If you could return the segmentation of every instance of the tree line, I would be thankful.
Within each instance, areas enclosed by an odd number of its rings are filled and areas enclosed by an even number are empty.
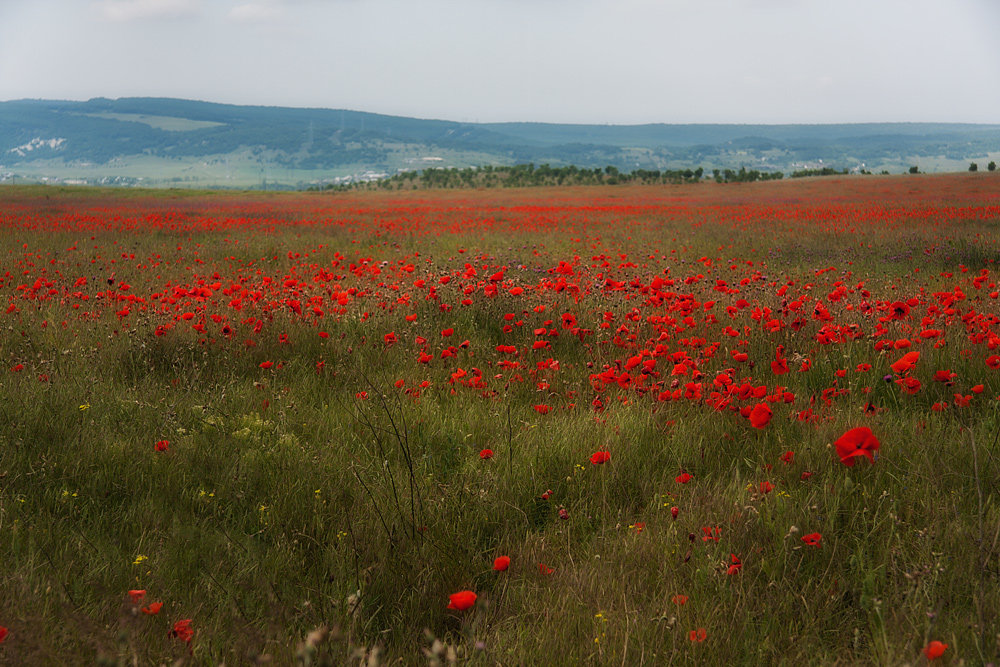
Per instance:
[[[389,177],[376,180],[317,186],[311,186],[308,190],[397,190],[506,188],[539,186],[612,185],[631,184],[644,185],[697,183],[708,177],[720,184],[780,180],[786,177],[782,171],[764,171],[742,167],[738,169],[713,169],[709,176],[703,168],[676,170],[656,170],[638,169],[626,172],[610,165],[602,168],[583,168],[572,165],[564,166],[536,165],[529,163],[510,166],[486,166],[462,168],[433,168],[401,172]],[[849,170],[826,167],[819,169],[805,169],[792,172],[788,178],[849,175]],[[909,173],[920,173],[916,166],[909,168]],[[997,168],[992,161],[988,166],[990,172]],[[871,171],[861,170],[861,175],[872,175]],[[975,171],[978,165],[972,164],[969,171]]]
[[[529,163],[510,166],[489,166],[462,168],[431,168],[398,173],[390,177],[373,181],[338,185],[332,184],[311,189],[409,190],[427,188],[458,189],[527,187],[538,186],[605,185],[640,184],[644,185],[697,183],[707,175],[702,167],[673,170],[658,170],[638,169],[626,172],[610,165],[603,168],[583,168],[572,165],[564,166],[536,165]],[[712,178],[719,183],[748,182],[763,180],[777,180],[783,178],[782,172],[763,172],[756,170],[748,170],[744,167],[737,171],[713,169]]]

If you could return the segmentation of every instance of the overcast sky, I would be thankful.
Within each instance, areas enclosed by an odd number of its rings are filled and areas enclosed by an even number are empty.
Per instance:
[[[43,0],[0,0],[0,100],[39,98],[83,100],[93,97],[168,96],[241,104],[342,108],[418,117],[483,122],[517,120],[581,123],[713,122],[780,123],[898,121],[948,121],[1000,123],[1000,0]]]

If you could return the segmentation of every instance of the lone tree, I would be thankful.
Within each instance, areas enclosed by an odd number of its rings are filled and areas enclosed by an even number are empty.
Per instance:
[[[994,161],[990,161],[987,167],[988,171],[992,172],[996,170],[996,162]]]
[[[968,171],[971,172],[977,172],[978,170],[978,164],[974,162],[971,162],[969,166]]]
[[[917,174],[919,173],[918,166],[914,165],[909,168],[909,173],[912,174]]]

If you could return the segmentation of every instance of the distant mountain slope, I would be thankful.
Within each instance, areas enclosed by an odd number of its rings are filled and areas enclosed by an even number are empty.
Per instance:
[[[352,143],[370,146],[375,142],[398,142],[469,149],[498,148],[510,143],[510,138],[479,126],[444,121],[422,120],[342,110],[240,106],[157,98],[128,98],[116,100],[98,98],[83,102],[60,102],[25,100],[0,103],[0,148],[5,150],[4,162],[11,162],[8,151],[41,136],[66,137],[65,145],[58,148],[60,158],[103,161],[122,154],[143,153],[198,156],[224,154],[242,147],[256,147],[285,153],[284,160],[316,162],[323,165],[336,165],[359,150]],[[142,122],[142,116],[167,117],[212,123],[187,130],[166,130]]]
[[[626,126],[612,125],[562,125],[542,123],[490,123],[485,127],[508,136],[547,145],[567,143],[594,143],[621,146],[683,146],[720,144],[750,137],[762,137],[781,143],[818,143],[854,142],[878,136],[923,139],[933,137],[944,139],[979,137],[997,138],[1000,134],[1000,125],[984,125],[949,123],[886,123],[763,125],[725,124],[651,124]]]
[[[611,165],[623,170],[642,169],[747,167],[786,171],[820,163],[844,168],[893,169],[926,157],[925,171],[961,168],[959,162],[1000,153],[1000,125],[901,123],[830,125],[578,125],[531,123],[466,123],[408,118],[345,110],[242,106],[166,98],[96,98],[85,102],[34,100],[0,101],[0,174],[103,173],[113,168],[123,177],[145,170],[147,180],[156,180],[157,174],[174,173],[172,180],[196,180],[201,183],[237,184],[244,181],[302,180],[376,172],[386,174],[435,166],[505,165],[530,162],[589,167]],[[212,165],[224,164],[226,176],[212,175]]]

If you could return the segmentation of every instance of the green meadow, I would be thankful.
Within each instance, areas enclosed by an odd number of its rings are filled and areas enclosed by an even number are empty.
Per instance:
[[[980,175],[844,178],[736,185],[541,189],[479,192],[227,194],[3,187],[0,191],[0,628],[0,664],[546,664],[924,664],[945,643],[940,664],[986,664],[1000,660],[1000,413],[996,177]],[[868,428],[877,445],[843,438],[858,428]]]

